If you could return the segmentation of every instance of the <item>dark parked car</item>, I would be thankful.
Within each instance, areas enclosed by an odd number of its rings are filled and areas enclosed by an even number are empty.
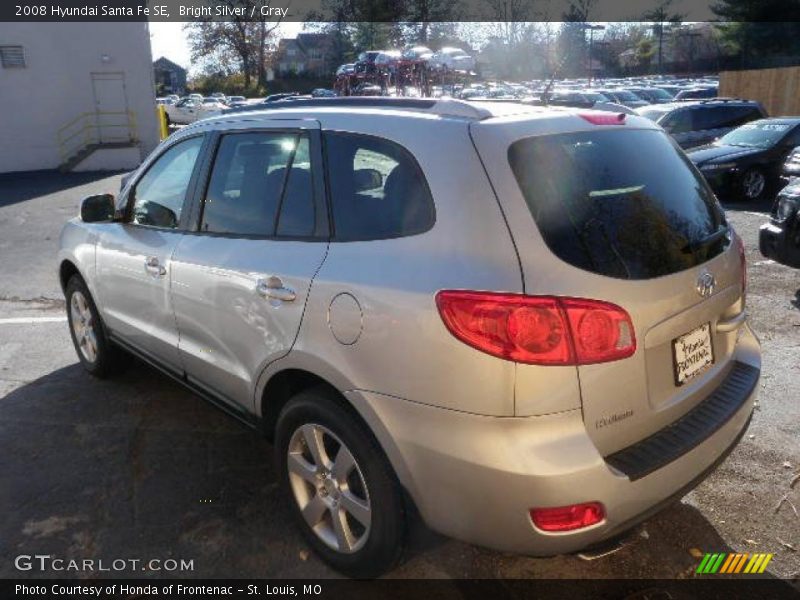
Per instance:
[[[653,87],[638,87],[636,88],[627,88],[627,90],[642,98],[644,100],[651,104],[660,104],[672,102],[674,101],[674,97],[668,92],[662,89]]]
[[[688,156],[702,172],[713,189],[724,197],[731,194],[748,201],[756,201],[766,197],[777,188],[786,157],[800,144],[800,117],[762,119],[748,123],[732,131],[713,143],[689,151]]]
[[[796,182],[785,187],[778,195],[774,204],[769,222],[761,226],[759,240],[760,251],[764,256],[792,267],[800,268],[800,183]]]
[[[783,166],[782,173],[782,177],[786,183],[790,183],[795,178],[800,177],[800,147],[795,147],[789,154]]]
[[[709,143],[739,126],[751,121],[766,117],[766,113],[760,103],[754,101],[731,99],[716,99],[690,102],[681,102],[653,105],[637,109],[637,113],[654,121],[660,125],[685,149]]]
[[[679,101],[685,100],[704,99],[715,98],[718,94],[718,88],[714,87],[701,87],[697,88],[693,88],[682,90],[676,94],[675,99]]]

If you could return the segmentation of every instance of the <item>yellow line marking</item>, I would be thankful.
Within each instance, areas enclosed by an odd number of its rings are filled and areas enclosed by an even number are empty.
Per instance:
[[[763,562],[762,562],[758,571],[758,573],[764,573],[765,570],[768,564],[771,560],[774,555],[775,554],[769,553],[771,554],[767,554]]]

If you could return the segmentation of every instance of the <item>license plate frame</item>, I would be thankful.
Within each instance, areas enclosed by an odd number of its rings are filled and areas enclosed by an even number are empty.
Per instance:
[[[675,385],[679,387],[687,383],[712,366],[715,362],[713,339],[711,332],[711,323],[707,322],[673,339],[671,343],[673,362],[672,366]],[[688,357],[707,348],[707,356],[702,358],[698,366],[694,365],[691,371],[684,368],[683,373],[679,368],[679,362],[685,362]],[[700,343],[700,347],[694,348],[687,353],[687,343],[690,348],[692,343]]]

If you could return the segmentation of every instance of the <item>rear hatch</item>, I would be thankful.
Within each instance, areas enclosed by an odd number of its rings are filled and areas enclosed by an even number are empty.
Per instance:
[[[633,356],[615,361],[576,367],[586,430],[605,456],[639,441],[680,418],[710,394],[730,372],[743,305],[742,265],[738,242],[714,196],[699,173],[665,133],[639,116],[614,123],[606,118],[595,119],[598,125],[578,116],[550,113],[550,117],[491,119],[472,125],[472,136],[500,200],[519,253],[526,294],[587,298],[614,303],[629,313],[637,342]]]

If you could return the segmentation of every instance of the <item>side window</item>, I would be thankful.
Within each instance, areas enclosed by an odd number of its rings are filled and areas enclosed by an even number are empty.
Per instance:
[[[692,131],[692,122],[691,111],[687,110],[679,110],[666,118],[661,125],[670,133],[673,134],[687,133],[686,132]]]
[[[314,211],[307,136],[293,133],[256,132],[226,134],[220,141],[205,197],[200,230],[206,232],[268,236],[275,236],[282,199],[286,202],[286,210],[280,220],[281,234],[286,235],[303,235],[313,231]]]
[[[409,152],[397,144],[383,139],[362,135],[342,133],[325,133],[325,143],[335,236],[336,241],[372,240],[415,235],[426,231],[434,225],[435,209],[427,183],[419,166]]]
[[[723,106],[718,106],[714,107],[708,106],[694,110],[694,130],[701,131],[717,129],[732,126],[727,124],[731,121],[732,114],[731,107]]]
[[[165,228],[177,228],[191,178],[203,141],[203,136],[198,136],[177,143],[163,153],[149,168],[136,185],[132,193],[133,203],[131,214],[131,222],[142,225]]]

